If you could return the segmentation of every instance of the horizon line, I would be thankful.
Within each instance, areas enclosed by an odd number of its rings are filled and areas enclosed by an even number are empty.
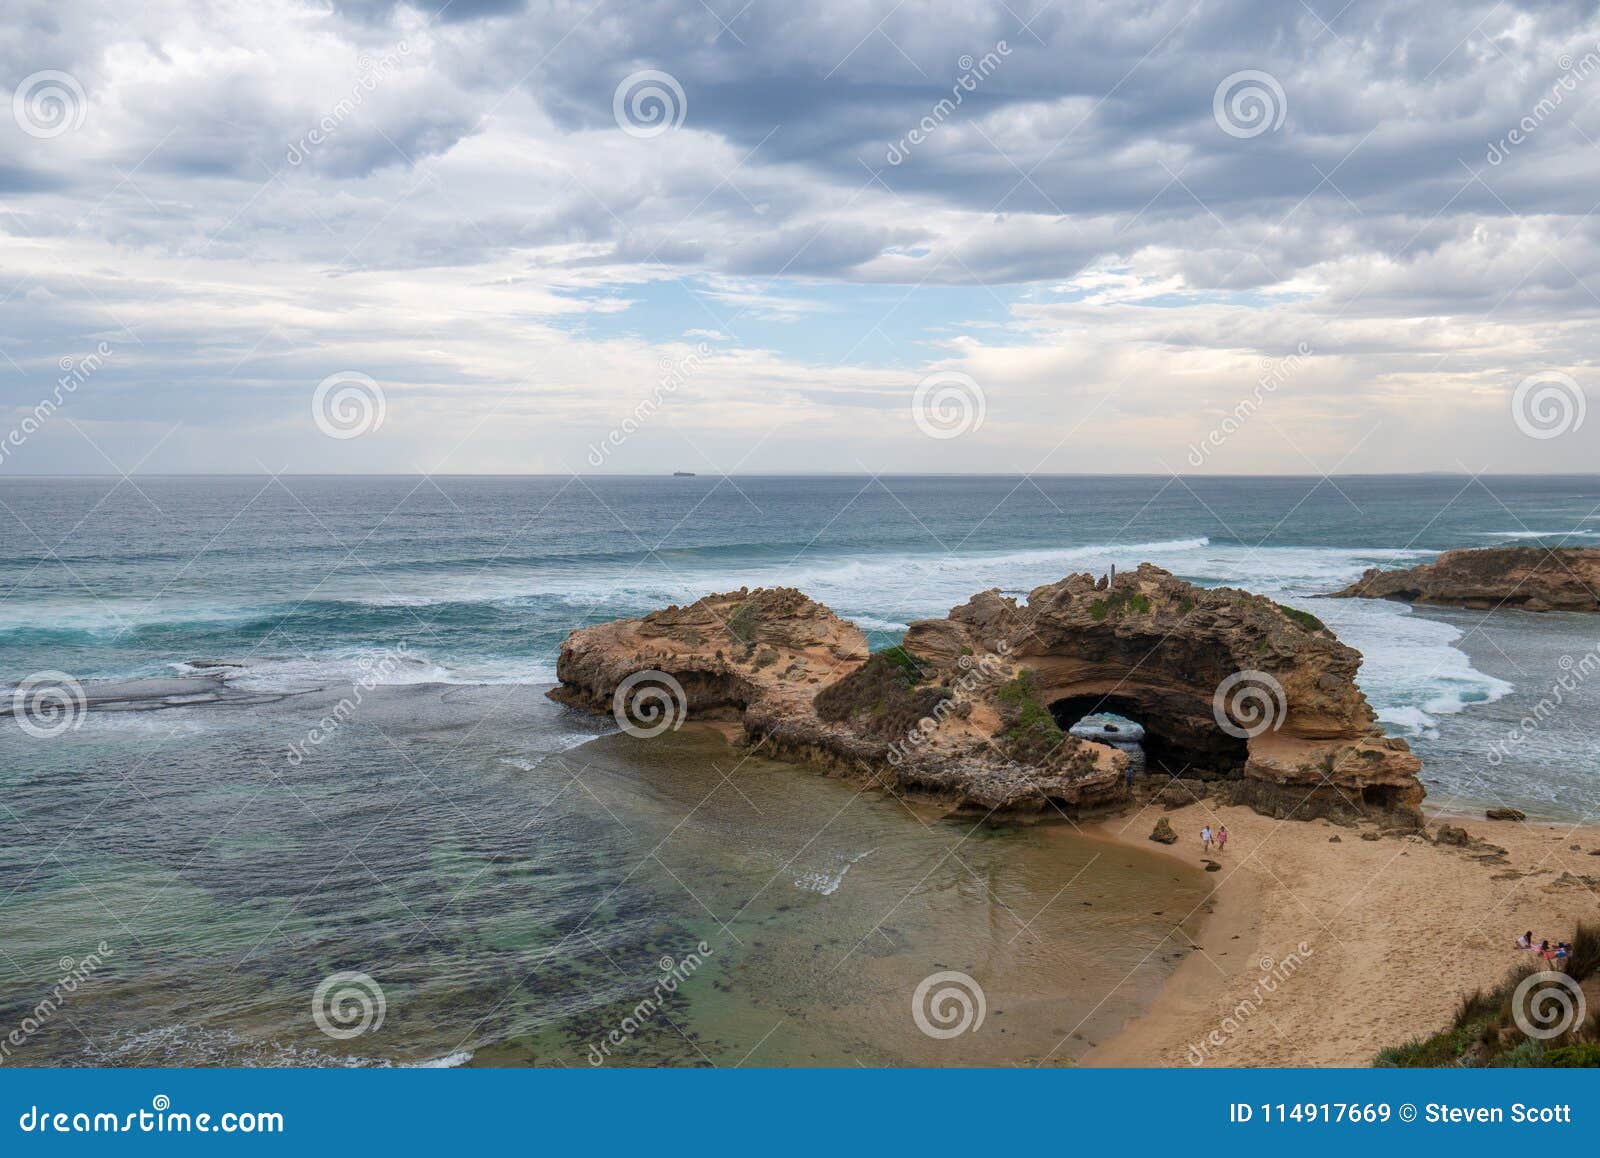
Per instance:
[[[188,471],[168,472],[19,473],[0,476],[0,484],[10,481],[88,480],[93,479],[258,479],[285,478],[374,479],[536,479],[649,479],[704,478],[726,479],[899,478],[995,479],[1040,478],[1157,479],[1301,479],[1426,478],[1472,479],[1477,478],[1600,478],[1600,471],[1481,471],[1375,471],[1332,473],[1309,472],[1209,473],[1151,472],[883,471],[657,472],[424,472],[328,472],[316,471],[248,472]]]

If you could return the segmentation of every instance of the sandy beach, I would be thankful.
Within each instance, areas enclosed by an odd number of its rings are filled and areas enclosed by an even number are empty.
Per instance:
[[[1152,1065],[1368,1065],[1380,1049],[1443,1029],[1463,992],[1498,982],[1520,958],[1511,942],[1524,930],[1554,940],[1570,935],[1576,921],[1600,913],[1600,838],[1600,829],[1540,821],[1508,822],[1448,816],[1442,818],[1507,851],[1504,864],[1485,861],[1486,851],[1435,844],[1417,835],[1361,839],[1373,828],[1346,828],[1327,822],[1277,821],[1244,808],[1194,804],[1170,812],[1153,806],[1100,825],[1107,837],[1149,849],[1164,847],[1147,839],[1158,818],[1167,817],[1181,838],[1168,853],[1193,865],[1204,861],[1198,834],[1205,823],[1228,826],[1230,840],[1215,879],[1212,907],[1192,952],[1148,1011],[1089,1054],[1083,1064],[1109,1066]]]

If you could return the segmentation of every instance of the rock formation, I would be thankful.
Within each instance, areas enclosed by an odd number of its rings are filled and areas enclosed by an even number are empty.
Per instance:
[[[1432,604],[1477,609],[1512,608],[1533,611],[1600,611],[1600,548],[1551,548],[1529,546],[1458,549],[1445,552],[1432,562],[1401,570],[1368,569],[1356,583],[1327,597],[1383,598],[1411,603]]]
[[[945,617],[911,624],[902,646],[870,654],[857,628],[794,589],[745,590],[573,632],[560,649],[557,700],[649,721],[633,699],[650,686],[671,688],[680,716],[742,723],[743,741],[766,753],[872,779],[887,789],[935,795],[964,811],[1071,815],[1118,805],[1128,799],[1128,756],[1112,747],[1079,739],[1064,730],[1092,711],[1111,711],[1143,724],[1148,775],[1208,783],[1227,798],[1276,816],[1385,814],[1414,822],[1423,791],[1415,775],[1420,765],[1402,741],[1384,737],[1354,679],[1361,658],[1310,616],[1236,589],[1199,589],[1148,563],[1108,581],[1081,573],[1032,591],[1024,605],[995,591],[980,593]]]

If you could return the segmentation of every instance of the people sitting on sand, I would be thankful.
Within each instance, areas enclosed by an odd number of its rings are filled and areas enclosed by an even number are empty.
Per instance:
[[[1558,942],[1553,947],[1548,939],[1543,939],[1535,946],[1531,930],[1516,939],[1515,946],[1518,950],[1531,950],[1540,958],[1547,962],[1564,961],[1572,956],[1572,947],[1570,942]]]

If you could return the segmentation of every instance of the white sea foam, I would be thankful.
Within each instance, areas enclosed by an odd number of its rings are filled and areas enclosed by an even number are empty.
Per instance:
[[[25,630],[73,631],[109,638],[137,627],[238,623],[260,617],[261,609],[248,605],[179,603],[175,596],[158,603],[147,600],[86,596],[81,600],[14,600],[0,605],[0,632]]]
[[[577,748],[596,739],[599,733],[590,731],[556,732],[545,729],[524,736],[525,741],[536,743],[543,749],[533,757],[502,757],[500,762],[525,772],[535,772],[540,769],[542,760]]]
[[[838,891],[851,867],[874,852],[874,848],[846,858],[843,864],[833,869],[813,869],[805,871],[795,878],[794,884],[798,888],[825,896],[830,896]]]
[[[1579,530],[1542,531],[1526,530],[1514,530],[1512,531],[1478,532],[1473,533],[1474,537],[1480,537],[1510,539],[1556,539],[1574,537],[1600,537],[1600,532]]]
[[[989,586],[1025,590],[1077,570],[1103,570],[1112,563],[1125,568],[1145,559],[1178,557],[1208,545],[1209,539],[1199,537],[1124,544],[1105,544],[987,553],[903,553],[831,556],[813,553],[800,562],[778,559],[743,564],[724,562],[695,566],[683,557],[671,568],[629,565],[571,571],[472,572],[457,576],[434,575],[398,594],[388,589],[342,596],[373,606],[413,606],[467,601],[525,605],[556,599],[578,611],[641,607],[690,602],[708,593],[747,587],[793,586],[840,610],[869,598],[874,605],[887,605],[898,596],[911,597],[918,607],[942,610]],[[881,616],[887,622],[904,622],[892,616]]]
[[[1025,599],[1028,591],[1075,571],[1126,570],[1146,560],[1202,585],[1234,585],[1295,605],[1306,596],[1338,589],[1370,566],[1399,566],[1430,558],[1434,551],[1400,548],[1254,547],[1198,537],[982,552],[809,554],[800,560],[768,559],[746,564],[681,555],[673,568],[610,566],[400,576],[384,591],[326,591],[327,597],[375,606],[477,601],[521,610],[531,618],[575,625],[587,614],[631,616],[671,603],[686,603],[710,592],[775,585],[796,586],[870,632],[900,632],[914,619],[941,615],[988,587]],[[1442,716],[1506,695],[1512,685],[1478,672],[1456,647],[1457,629],[1386,602],[1349,600],[1303,604],[1367,657],[1359,679],[1384,724],[1405,734],[1427,735]],[[376,679],[388,684],[552,684],[555,657],[530,646],[526,657],[430,656],[440,648],[419,637],[405,663],[379,666],[380,649],[349,649],[308,657],[243,657],[243,670],[226,669],[229,683],[248,690],[297,691]],[[115,631],[112,610],[89,604],[48,622],[79,626],[98,620]],[[249,609],[208,607],[190,612],[195,620],[247,618]],[[176,613],[164,606],[149,613],[163,621],[176,620]],[[1508,531],[1503,537],[1540,537],[1544,532]]]
[[[1344,641],[1364,655],[1358,681],[1383,724],[1399,734],[1435,738],[1439,716],[1457,714],[1473,704],[1497,701],[1515,689],[1513,684],[1475,669],[1469,657],[1455,645],[1464,633],[1452,624],[1415,613],[1409,606],[1381,600],[1286,600],[1288,604],[1316,614]]]
[[[359,1054],[345,1055],[279,1041],[253,1039],[231,1029],[214,1029],[186,1023],[173,1023],[135,1032],[108,1035],[93,1051],[86,1051],[85,1060],[102,1065],[109,1059],[123,1065],[210,1065],[270,1068],[342,1067],[346,1068],[389,1067],[391,1062]]]
[[[473,1056],[473,1050],[459,1050],[439,1058],[418,1063],[410,1068],[436,1069],[441,1068],[457,1068],[470,1062]]]
[[[249,657],[238,661],[242,667],[223,669],[231,686],[253,691],[295,692],[360,683],[370,687],[430,684],[463,685],[501,684],[512,685],[546,685],[555,683],[555,668],[549,657],[535,656],[517,660],[472,659],[450,664],[438,663],[413,649],[401,662],[384,662],[385,655],[393,655],[377,648],[305,657]]]
[[[857,613],[849,616],[850,620],[863,631],[872,632],[902,632],[908,629],[909,624],[894,620],[882,618],[868,614]]]

